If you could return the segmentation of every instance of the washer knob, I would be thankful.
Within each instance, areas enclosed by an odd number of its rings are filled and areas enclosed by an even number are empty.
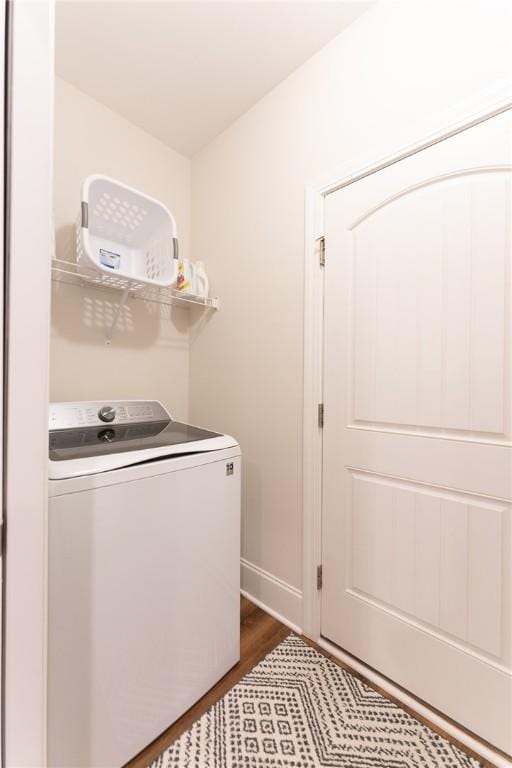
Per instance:
[[[110,422],[114,421],[116,414],[116,409],[110,406],[104,406],[99,409],[98,414],[99,419],[104,422]]]

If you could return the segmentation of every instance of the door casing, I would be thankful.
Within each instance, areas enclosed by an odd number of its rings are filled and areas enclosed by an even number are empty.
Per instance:
[[[7,419],[5,431],[4,508],[6,522],[4,575],[3,758],[5,766],[45,768],[46,760],[46,603],[48,420],[48,359],[50,303],[50,260],[53,236],[52,206],[54,43],[54,0],[35,2],[15,2],[9,0],[8,103],[7,133],[8,137],[6,207],[6,258],[8,262],[5,310],[7,369],[4,405]]]
[[[318,424],[318,404],[323,402],[323,311],[324,279],[319,257],[319,240],[324,234],[324,205],[326,196],[346,186],[512,108],[512,82],[507,81],[482,92],[469,102],[465,101],[440,117],[438,130],[423,136],[411,137],[410,142],[393,148],[382,155],[359,158],[334,169],[332,173],[308,185],[305,192],[305,270],[304,319],[304,387],[303,420],[303,615],[302,625],[304,634],[335,655],[344,660],[371,680],[470,748],[499,766],[510,766],[510,762],[469,734],[424,705],[388,680],[343,652],[337,646],[322,638],[320,630],[321,606],[320,593],[317,587],[317,569],[322,561],[321,531],[322,527],[322,431]]]

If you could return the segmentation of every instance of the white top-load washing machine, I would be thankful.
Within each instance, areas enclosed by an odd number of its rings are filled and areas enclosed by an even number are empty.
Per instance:
[[[240,449],[235,439],[174,421],[159,402],[57,403],[50,407],[49,470],[49,644],[48,689],[48,763],[49,767],[119,768],[170,725],[239,660]]]

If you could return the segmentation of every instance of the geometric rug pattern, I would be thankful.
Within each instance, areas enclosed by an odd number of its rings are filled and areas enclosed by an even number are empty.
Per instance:
[[[461,767],[478,768],[480,764],[357,678],[291,634],[216,703],[159,757],[152,763],[151,768],[376,768]]]

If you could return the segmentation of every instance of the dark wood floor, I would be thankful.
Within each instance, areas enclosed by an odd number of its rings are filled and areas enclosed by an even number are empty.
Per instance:
[[[241,639],[240,662],[231,670],[201,699],[177,721],[164,732],[150,745],[125,766],[125,768],[145,768],[176,739],[185,731],[264,657],[289,635],[290,630],[284,625],[244,598],[241,598]],[[364,681],[373,688],[434,730],[454,744],[480,761],[484,768],[495,768],[494,764],[483,760],[424,718],[417,716],[410,708],[406,707],[383,690],[319,647],[313,642],[303,637],[303,640],[336,663]]]
[[[126,768],[145,768],[177,738],[232,687],[266,655],[284,639],[291,632],[288,628],[247,600],[242,597],[241,604],[241,637],[240,662],[226,675],[201,699],[177,721],[134,759],[127,764]]]

